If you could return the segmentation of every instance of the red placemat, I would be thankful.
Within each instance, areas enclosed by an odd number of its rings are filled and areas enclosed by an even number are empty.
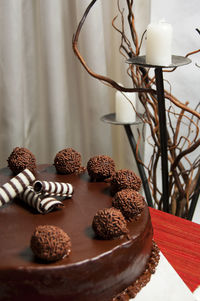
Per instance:
[[[154,238],[163,254],[179,275],[192,292],[200,285],[200,225],[178,217],[163,212],[155,209],[150,208],[151,217],[154,230]]]

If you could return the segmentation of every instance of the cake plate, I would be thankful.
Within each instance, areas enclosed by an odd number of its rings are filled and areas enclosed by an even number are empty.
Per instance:
[[[144,287],[141,290],[134,299],[130,299],[130,301],[156,301],[154,300],[163,301],[195,301],[194,295],[192,293],[170,264],[162,253],[160,253],[160,261],[156,269],[156,273],[152,275],[149,283]]]

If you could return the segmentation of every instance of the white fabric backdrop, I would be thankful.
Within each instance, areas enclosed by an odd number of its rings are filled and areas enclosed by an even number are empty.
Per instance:
[[[190,52],[200,48],[200,35],[197,33],[196,28],[200,28],[199,11],[200,13],[200,1],[198,0],[185,1],[179,0],[169,0],[167,1],[151,0],[151,21],[157,21],[163,18],[173,26],[173,41],[172,48],[173,54],[184,56]],[[200,100],[199,92],[200,76],[200,69],[195,66],[195,62],[200,66],[200,53],[189,57],[193,61],[188,65],[177,68],[175,72],[171,73],[165,73],[164,77],[170,81],[172,92],[177,98],[183,102],[189,101],[192,108],[194,108]],[[166,88],[170,88],[166,83]]]
[[[100,117],[114,110],[114,91],[89,76],[79,63],[72,50],[72,36],[83,13],[90,0],[0,0],[0,89],[1,93],[0,108],[0,167],[5,166],[7,157],[15,146],[24,146],[30,149],[36,156],[38,163],[45,162],[52,162],[56,152],[65,147],[72,147],[81,152],[85,164],[91,155],[104,154],[113,156],[119,168],[126,167],[135,168],[131,151],[123,128],[102,123]],[[119,36],[111,27],[111,20],[117,14],[116,0],[98,0],[88,18],[81,33],[79,46],[84,57],[91,68],[97,72],[107,75],[124,84],[131,84],[127,78],[125,61],[118,52]],[[175,54],[185,55],[189,51],[199,48],[200,38],[194,28],[199,26],[198,12],[200,8],[200,1],[192,0],[188,2],[169,0],[170,1],[151,0],[151,19],[160,19],[164,17],[174,28],[174,46]],[[190,98],[192,107],[199,99],[199,70],[193,64],[200,61],[199,57],[195,56],[192,65],[180,68],[174,73],[168,75],[170,81],[173,85],[174,94],[184,100]],[[135,0],[136,24],[140,37],[150,20],[150,0]],[[126,5],[126,0],[121,0],[122,7]],[[148,159],[148,146],[146,152]]]
[[[196,28],[200,28],[199,11],[200,13],[200,1],[196,0],[187,1],[175,0],[162,1],[158,0],[151,0],[150,22],[156,22],[162,19],[171,24],[173,28],[173,33],[172,54],[184,56],[191,51],[198,50],[200,47],[200,35],[197,33]],[[171,88],[167,82],[165,82],[165,86],[174,95],[183,103],[189,100],[189,106],[194,109],[200,101],[199,91],[200,79],[200,69],[194,64],[200,65],[200,53],[190,56],[192,62],[188,65],[177,68],[173,73],[165,73],[164,78],[170,82]],[[148,160],[150,153],[150,148],[146,144],[145,151],[145,160]],[[185,135],[186,129],[182,123],[182,134]],[[193,154],[195,158],[199,153],[199,147]],[[198,218],[195,216],[195,221],[200,221],[200,214],[198,214]],[[158,178],[159,185],[161,186],[161,178]],[[147,135],[151,134],[147,131]],[[200,207],[200,200],[199,205]]]
[[[72,36],[83,13],[90,0],[78,1],[60,0],[0,0],[0,83],[1,95],[0,124],[1,128],[0,137],[0,167],[5,166],[7,157],[15,146],[23,146],[29,148],[36,156],[38,162],[52,162],[56,152],[65,147],[72,147],[81,152],[85,164],[91,155],[100,154],[111,155],[116,161],[119,167],[134,167],[134,161],[123,129],[119,127],[112,127],[101,122],[100,117],[114,110],[114,91],[93,79],[85,72],[72,51]],[[119,82],[126,84],[126,74],[124,61],[118,53],[119,37],[111,26],[111,20],[116,14],[116,1],[97,1],[85,24],[80,39],[80,47],[83,55],[91,68],[98,72],[114,78]],[[138,19],[139,32],[143,32],[148,22],[149,6],[136,5],[139,17],[141,13],[146,18]],[[139,0],[138,3],[148,2]]]

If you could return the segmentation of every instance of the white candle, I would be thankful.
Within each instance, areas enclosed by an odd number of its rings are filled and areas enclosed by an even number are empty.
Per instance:
[[[167,66],[171,64],[171,54],[172,36],[173,30],[171,24],[166,23],[163,19],[157,23],[152,23],[148,25],[147,30],[146,52],[146,63],[149,64],[154,65]]]
[[[116,117],[116,121],[124,123],[130,123],[135,122],[136,118],[136,113],[134,108],[136,107],[136,97],[135,93],[126,93],[118,91],[117,90],[115,97],[115,105]]]

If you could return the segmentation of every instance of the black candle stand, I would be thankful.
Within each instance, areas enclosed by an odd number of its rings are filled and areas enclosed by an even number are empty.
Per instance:
[[[137,165],[138,169],[142,182],[146,198],[147,202],[150,207],[153,207],[152,199],[151,194],[149,187],[148,181],[146,177],[146,175],[143,164],[140,163],[141,159],[140,152],[138,151],[137,153],[136,148],[137,144],[134,137],[131,127],[131,125],[137,125],[143,122],[142,121],[140,118],[138,113],[136,117],[136,121],[134,122],[123,123],[116,120],[116,116],[115,113],[111,113],[101,117],[101,120],[107,123],[115,125],[120,125],[124,126],[133,154]],[[137,156],[139,160],[138,162],[137,158]]]
[[[168,160],[167,139],[168,141],[167,133],[166,114],[164,93],[163,74],[163,68],[176,68],[188,64],[192,61],[188,58],[180,56],[172,55],[172,63],[166,66],[152,65],[146,63],[146,56],[139,56],[131,58],[126,61],[128,64],[132,64],[144,67],[145,68],[154,68],[155,70],[156,85],[158,105],[159,128],[160,132],[160,148],[161,156],[162,178],[162,196],[161,201],[163,204],[163,211],[169,212],[169,183],[168,164]],[[111,113],[102,117],[101,120],[108,123],[116,125],[123,125],[125,129],[130,145],[134,155],[140,176],[142,180],[144,190],[148,205],[152,207],[153,205],[152,199],[146,174],[143,165],[137,159],[141,160],[140,153],[136,154],[136,142],[133,133],[131,129],[131,125],[136,125],[142,122],[141,118],[136,118],[136,122],[128,123],[121,123],[116,120],[115,113]]]
[[[168,164],[168,160],[167,139],[168,141],[167,132],[166,118],[165,101],[164,95],[163,72],[162,68],[174,68],[182,66],[190,63],[191,61],[190,59],[185,57],[172,55],[172,63],[166,66],[162,66],[147,64],[146,61],[146,56],[141,56],[133,57],[127,60],[127,63],[136,65],[141,66],[145,68],[155,68],[156,87],[157,91],[158,109],[159,124],[160,134],[160,148],[161,156],[162,178],[162,194],[161,201],[163,204],[163,209],[165,212],[169,212],[169,189],[168,191],[169,183]]]

